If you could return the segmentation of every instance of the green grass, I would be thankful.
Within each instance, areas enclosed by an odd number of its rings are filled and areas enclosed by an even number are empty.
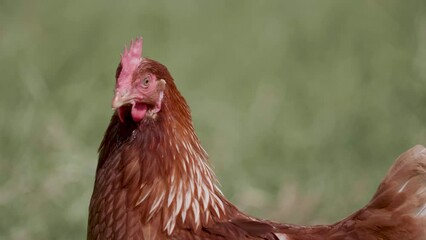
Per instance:
[[[258,216],[293,223],[331,223],[349,214],[367,202],[394,159],[405,150],[417,143],[426,144],[426,4],[423,0],[401,1],[362,0],[358,1],[153,1],[146,3],[139,1],[45,1],[0,1],[0,239],[83,239],[86,233],[87,211],[93,185],[97,155],[96,150],[109,120],[115,69],[122,49],[133,37],[144,36],[144,55],[160,61],[168,67],[192,109],[194,124],[221,182],[225,194],[240,208]]]

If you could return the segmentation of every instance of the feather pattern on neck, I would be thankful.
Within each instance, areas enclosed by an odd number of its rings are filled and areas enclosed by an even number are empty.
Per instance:
[[[224,213],[223,197],[217,185],[216,177],[207,162],[207,154],[200,145],[197,138],[192,129],[188,129],[176,130],[170,129],[166,130],[165,135],[168,138],[160,138],[163,142],[155,145],[153,149],[147,150],[151,152],[141,152],[141,155],[149,155],[153,159],[145,159],[141,156],[142,162],[142,168],[145,168],[157,171],[157,175],[140,183],[140,194],[135,205],[146,208],[144,218],[148,222],[156,216],[161,215],[162,229],[170,235],[177,224],[197,229],[208,224],[212,217],[219,219]],[[158,166],[146,166],[152,164]],[[158,164],[153,164],[154,160]],[[145,151],[147,148],[141,148]]]

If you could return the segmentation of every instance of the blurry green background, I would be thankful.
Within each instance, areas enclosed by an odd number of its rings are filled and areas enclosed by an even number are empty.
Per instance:
[[[221,182],[224,193],[241,209],[257,216],[286,222],[309,224],[335,222],[361,207],[367,202],[394,159],[401,153],[417,143],[426,144],[426,1],[376,0],[344,1],[335,0],[283,1],[128,1],[0,1],[0,239],[84,239],[86,234],[87,211],[93,185],[97,155],[96,151],[112,113],[110,106],[116,68],[122,48],[133,38],[142,35],[144,39],[144,55],[164,63],[169,69],[192,109],[194,124]]]

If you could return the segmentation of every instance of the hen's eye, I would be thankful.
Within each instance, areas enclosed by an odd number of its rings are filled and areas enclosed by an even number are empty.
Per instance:
[[[146,77],[142,80],[142,85],[145,87],[147,87],[149,83],[149,79],[150,78]]]

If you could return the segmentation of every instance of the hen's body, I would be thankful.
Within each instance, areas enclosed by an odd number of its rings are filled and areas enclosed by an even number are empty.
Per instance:
[[[88,239],[212,239],[284,239],[288,240],[345,239],[349,240],[362,239],[366,240],[381,239],[385,240],[416,239],[426,239],[426,170],[426,149],[421,146],[416,146],[401,156],[390,170],[374,197],[367,206],[345,219],[333,225],[305,227],[282,224],[254,218],[246,215],[228,202],[217,187],[216,179],[208,164],[207,155],[201,146],[193,128],[188,105],[178,91],[170,75],[165,67],[157,62],[144,58],[136,70],[141,74],[147,72],[162,80],[166,82],[164,93],[156,94],[160,96],[161,111],[155,112],[149,110],[141,113],[131,108],[131,116],[143,116],[140,121],[133,121],[126,109],[117,111],[112,118],[101,145],[94,189],[89,212]]]

